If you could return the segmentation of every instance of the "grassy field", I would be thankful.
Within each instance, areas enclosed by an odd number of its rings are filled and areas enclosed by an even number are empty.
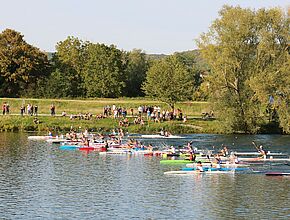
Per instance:
[[[90,113],[95,115],[103,112],[103,107],[107,105],[111,106],[114,104],[117,106],[124,107],[128,110],[132,108],[134,109],[134,113],[137,113],[137,109],[140,105],[155,106],[160,106],[162,110],[165,109],[169,109],[168,105],[164,103],[147,99],[141,99],[137,98],[133,99],[128,98],[112,99],[95,99],[77,100],[55,99],[27,99],[5,98],[1,98],[0,101],[2,103],[7,102],[10,106],[10,114],[20,114],[20,109],[21,105],[27,106],[27,104],[38,105],[38,114],[50,114],[50,105],[53,104],[56,106],[56,114],[60,114],[65,110],[67,114]],[[186,114],[189,116],[200,117],[202,112],[209,111],[209,103],[205,102],[181,102],[176,104],[176,108],[178,108],[182,110],[184,114]]]
[[[68,117],[62,117],[58,116],[65,110],[68,115],[72,114],[85,113],[92,113],[94,116],[103,112],[103,107],[107,105],[114,105],[127,108],[129,114],[129,109],[134,108],[134,116],[129,117],[130,126],[122,129],[131,133],[155,133],[163,129],[167,130],[175,134],[180,133],[221,133],[218,121],[214,120],[202,120],[201,118],[202,112],[209,112],[209,103],[205,102],[181,102],[176,104],[176,108],[181,109],[184,114],[188,115],[188,121],[185,123],[179,120],[167,121],[159,123],[155,123],[152,121],[145,120],[145,124],[143,126],[139,125],[134,125],[133,121],[137,113],[137,109],[140,105],[153,106],[160,106],[162,111],[170,108],[164,103],[147,99],[132,99],[128,98],[112,99],[94,99],[82,100],[48,99],[14,99],[2,98],[1,102],[9,103],[10,107],[10,115],[1,115],[0,120],[0,131],[36,131],[45,132],[52,131],[57,132],[68,131],[71,127],[77,130],[82,130],[86,128],[92,131],[101,132],[108,132],[119,127],[119,119],[108,118],[106,119],[97,119],[94,117],[90,120],[84,120],[74,119],[72,120]],[[40,125],[33,122],[34,117],[26,115],[20,117],[20,109],[21,105],[27,106],[28,102],[33,105],[38,105],[38,109]],[[50,116],[50,105],[52,104],[56,105],[56,116],[54,117]]]

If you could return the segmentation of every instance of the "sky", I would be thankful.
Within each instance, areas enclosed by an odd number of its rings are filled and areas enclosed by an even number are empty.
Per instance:
[[[140,49],[149,54],[171,54],[178,52],[196,49],[195,39],[199,37],[201,33],[206,32],[211,24],[218,17],[218,13],[224,4],[235,6],[239,5],[244,8],[258,9],[263,7],[268,8],[279,7],[285,10],[290,4],[289,0],[1,0],[0,17],[0,33],[7,28],[15,30],[21,33],[24,37],[25,41],[47,52],[54,52],[56,43],[64,40],[69,36],[73,36],[85,41],[87,40],[93,43],[103,43],[107,45],[115,44],[118,49],[129,51],[135,49]]]

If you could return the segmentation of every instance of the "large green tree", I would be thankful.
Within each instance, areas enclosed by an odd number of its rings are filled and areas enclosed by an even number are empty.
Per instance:
[[[57,51],[52,60],[54,64],[55,69],[53,73],[49,79],[49,85],[53,85],[56,80],[60,77],[63,81],[62,83],[66,84],[66,87],[60,88],[60,89],[65,91],[59,91],[59,93],[68,97],[79,97],[85,95],[84,76],[84,68],[87,61],[88,55],[87,49],[90,42],[84,42],[76,37],[69,36],[63,41],[58,42],[56,46]]]
[[[177,55],[173,55],[163,59],[154,61],[153,65],[149,69],[147,74],[145,83],[143,84],[143,88],[147,96],[155,98],[162,101],[166,103],[174,110],[175,103],[179,101],[186,100],[191,98],[195,87],[195,81],[194,76],[190,70],[182,60]]]
[[[125,72],[126,82],[125,80],[126,85],[124,89],[124,95],[129,97],[144,96],[144,94],[141,88],[142,83],[145,81],[146,74],[149,66],[146,56],[146,54],[140,50],[135,49],[127,53],[126,52],[126,57],[127,63]]]
[[[37,85],[36,81],[46,76],[47,76],[49,64],[47,59],[47,55],[39,50],[39,49],[25,42],[22,35],[18,32],[14,30],[10,29],[5,29],[0,35],[0,73],[1,91],[1,95],[6,96],[16,97],[26,93],[26,90],[33,90],[35,85]]]
[[[285,88],[286,85],[280,85],[281,82],[290,77],[284,65],[287,60],[287,39],[289,32],[289,26],[288,21],[280,9],[264,9],[254,10],[235,7],[224,6],[220,13],[220,18],[216,19],[211,26],[208,33],[202,34],[198,41],[199,47],[203,56],[211,68],[211,72],[207,78],[208,84],[211,91],[211,99],[214,104],[215,109],[226,129],[230,132],[239,132],[254,133],[258,131],[261,122],[262,104],[266,104],[270,95],[275,91]]]
[[[85,68],[84,77],[84,83],[87,93],[87,97],[110,97],[112,98],[121,96],[123,89],[125,85],[125,75],[124,75],[126,64],[123,59],[123,55],[122,51],[118,50],[114,45],[108,46],[101,44],[89,44],[88,49],[88,56]]]

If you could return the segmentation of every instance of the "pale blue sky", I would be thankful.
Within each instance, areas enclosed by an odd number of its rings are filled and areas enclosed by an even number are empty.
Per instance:
[[[157,53],[172,54],[173,52],[191,50],[196,48],[194,40],[203,32],[206,32],[212,21],[217,18],[218,12],[224,4],[258,9],[262,7],[280,7],[285,10],[289,4],[289,0],[142,0],[43,0],[1,0],[0,19],[0,31],[9,28],[13,29],[22,33],[27,42],[46,51],[55,51],[55,47],[56,43],[65,39],[69,36],[73,36],[96,43],[115,44],[117,48],[129,51],[135,48],[141,49],[148,53]]]

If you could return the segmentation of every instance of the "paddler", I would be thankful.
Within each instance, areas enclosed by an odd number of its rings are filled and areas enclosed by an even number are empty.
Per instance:
[[[105,142],[105,147],[104,145],[105,151],[108,151],[109,145],[107,139]]]
[[[263,146],[261,145],[260,144],[259,151],[261,154],[261,158],[266,159],[267,153],[267,151],[263,149]]]
[[[89,140],[86,136],[86,138],[84,138],[84,146],[89,147]]]
[[[199,161],[197,162],[196,171],[199,172],[204,172],[204,171],[201,161]]]
[[[196,154],[191,151],[190,150],[189,160],[191,161],[195,161],[196,159]]]

